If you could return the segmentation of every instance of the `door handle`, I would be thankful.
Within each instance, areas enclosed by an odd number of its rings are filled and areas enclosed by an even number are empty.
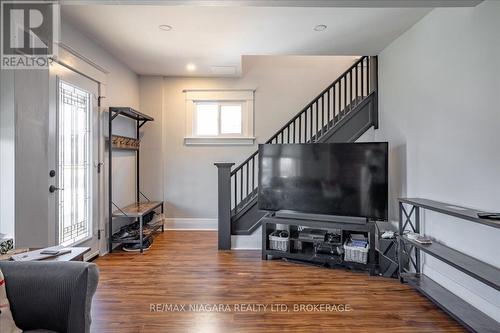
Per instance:
[[[54,193],[55,191],[64,190],[63,188],[59,188],[53,185],[50,185],[49,190],[50,193]]]

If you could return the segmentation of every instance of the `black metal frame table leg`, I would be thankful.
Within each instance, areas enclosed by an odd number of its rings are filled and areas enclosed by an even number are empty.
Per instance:
[[[140,235],[140,253],[143,253],[143,218],[141,215],[139,218]]]
[[[420,233],[420,207],[412,205],[411,209],[408,213],[402,202],[399,202],[399,225],[398,248],[398,255],[399,277],[401,283],[405,282],[403,275],[406,271],[403,266],[403,256],[407,255],[410,265],[408,269],[414,268],[417,276],[421,275],[421,253],[419,249],[411,246],[407,249],[402,237],[405,231],[409,229],[416,233]],[[413,250],[414,254],[412,257],[412,251]],[[412,223],[412,216],[414,221]]]
[[[370,222],[371,226],[370,227],[369,233],[370,241],[369,258],[370,264],[370,275],[372,276],[376,275],[377,262],[377,258],[375,246],[375,232],[376,234],[375,222]]]
[[[401,237],[402,237],[403,230],[403,205],[400,201],[399,204],[399,218],[398,225],[399,234],[397,238],[398,249],[398,271],[399,279],[401,283],[404,283],[403,272],[404,274],[403,265],[403,241]]]
[[[162,202],[161,206],[162,222],[162,232],[164,232],[164,228],[165,220],[163,215],[164,213],[164,203]]]

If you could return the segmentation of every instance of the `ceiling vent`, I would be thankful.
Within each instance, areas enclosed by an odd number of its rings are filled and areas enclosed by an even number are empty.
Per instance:
[[[233,66],[212,66],[211,68],[212,74],[217,75],[235,75],[236,73],[236,68]]]

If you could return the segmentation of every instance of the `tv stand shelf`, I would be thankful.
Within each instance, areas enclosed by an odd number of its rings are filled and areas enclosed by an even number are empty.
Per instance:
[[[262,259],[267,260],[271,258],[288,259],[296,261],[308,262],[314,264],[327,265],[330,267],[341,267],[356,270],[360,270],[369,271],[370,275],[375,275],[378,267],[378,256],[375,247],[376,226],[375,222],[369,221],[364,224],[346,222],[345,218],[339,217],[338,222],[334,220],[324,221],[326,220],[313,220],[311,214],[310,219],[306,219],[302,216],[296,219],[288,217],[286,218],[273,216],[269,214],[262,219]],[[268,245],[269,244],[268,237],[271,232],[275,230],[277,225],[285,225],[290,229],[298,226],[316,229],[326,229],[330,230],[335,229],[350,232],[367,233],[370,246],[368,254],[368,260],[367,264],[345,261],[337,255],[324,254],[311,252],[291,252],[289,245],[287,251],[282,251],[270,249]],[[295,237],[290,237],[289,242],[299,240]],[[301,240],[302,243],[309,243],[313,241]]]
[[[398,245],[399,275],[401,283],[407,283],[420,292],[469,330],[473,332],[500,332],[500,324],[495,320],[451,292],[421,272],[421,251],[447,264],[498,291],[500,290],[500,269],[458,251],[436,241],[426,245],[417,242],[404,235],[407,231],[420,233],[420,210],[425,209],[477,223],[496,228],[500,226],[498,222],[477,217],[477,211],[468,208],[421,198],[400,198],[399,203],[399,228]],[[408,269],[401,265],[404,258],[409,258],[411,263]]]

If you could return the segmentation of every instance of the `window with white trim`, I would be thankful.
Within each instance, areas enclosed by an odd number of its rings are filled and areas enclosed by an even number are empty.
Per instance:
[[[216,144],[253,144],[255,138],[253,132],[254,93],[252,90],[214,91],[185,91],[186,95],[186,130],[185,145]]]

